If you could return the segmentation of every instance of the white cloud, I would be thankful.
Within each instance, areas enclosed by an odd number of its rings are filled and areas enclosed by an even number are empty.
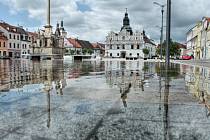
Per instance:
[[[129,12],[129,16],[131,21],[131,25],[134,30],[141,30],[144,28],[149,35],[153,38],[157,40],[159,39],[159,29],[155,27],[161,23],[160,19],[161,17],[160,8],[154,5],[153,4],[153,0],[137,0],[133,2],[126,0],[51,0],[52,6],[52,23],[56,24],[57,21],[64,20],[66,28],[70,36],[74,35],[73,36],[93,41],[104,41],[107,33],[111,30],[118,32],[122,25],[122,21],[124,14],[125,8],[128,8]],[[203,0],[194,0],[192,3],[192,0],[173,0],[172,3],[172,37],[176,40],[185,41],[185,34],[190,27],[204,16],[210,16],[210,12],[209,8],[210,2]],[[9,5],[12,13],[18,14],[19,11],[24,10],[28,12],[28,16],[32,19],[38,19],[43,24],[45,24],[46,18],[46,6],[47,0],[34,0],[29,2],[28,0],[5,0],[0,2]],[[87,11],[85,12],[79,11],[76,3],[78,1],[88,5],[92,11]],[[156,0],[157,2],[162,3],[166,3],[166,0]],[[41,28],[43,25],[40,25]]]

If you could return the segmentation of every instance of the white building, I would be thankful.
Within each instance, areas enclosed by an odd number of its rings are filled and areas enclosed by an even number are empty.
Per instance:
[[[143,32],[144,45],[144,49],[145,48],[149,50],[149,52],[148,56],[145,56],[143,57],[152,58],[156,56],[156,50],[157,46],[152,39],[149,39],[146,35],[144,30]]]
[[[31,38],[28,32],[27,32],[23,29],[21,29],[20,31],[20,35],[21,45],[20,43],[21,51],[21,58],[30,58],[30,51],[32,44]]]
[[[145,44],[152,51],[150,55],[152,56],[154,51],[151,47],[151,40],[149,39],[150,41],[146,43],[144,40],[144,35],[146,34],[143,34],[144,32],[143,33],[138,31],[134,32],[133,32],[131,27],[130,26],[130,22],[127,11],[126,10],[125,16],[123,20],[123,25],[119,33],[110,32],[106,38],[105,55],[105,57],[115,58],[119,58],[134,59],[144,58],[143,49],[145,48]],[[156,49],[156,46],[153,45],[154,49]],[[150,45],[148,45],[149,43]]]

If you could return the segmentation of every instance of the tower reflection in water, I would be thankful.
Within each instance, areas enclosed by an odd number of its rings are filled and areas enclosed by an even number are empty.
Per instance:
[[[142,61],[132,61],[134,62],[128,61],[109,61],[105,62],[105,69],[106,83],[108,83],[110,87],[114,88],[118,88],[120,93],[121,93],[121,99],[124,107],[127,107],[127,98],[130,91],[133,90],[136,92],[144,92],[144,87],[146,83],[146,80],[150,78],[152,76],[154,76],[155,71],[155,67],[154,63],[146,63]]]
[[[5,61],[0,61],[0,92],[5,92],[10,93],[10,91],[14,91],[18,93],[28,94],[37,93],[43,92],[46,93],[47,99],[47,108],[48,116],[47,127],[50,127],[50,123],[51,103],[51,96],[52,94],[59,95],[63,96],[63,87],[64,89],[66,85],[66,81],[64,78],[64,68],[63,61],[59,60],[54,61],[52,60],[47,60],[39,62],[40,61],[20,60],[16,60],[12,61],[8,60],[3,60]]]

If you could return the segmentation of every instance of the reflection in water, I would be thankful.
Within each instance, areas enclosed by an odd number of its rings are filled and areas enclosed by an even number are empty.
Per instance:
[[[203,104],[206,109],[206,117],[209,117],[210,115],[210,100],[209,102],[210,96],[210,83],[209,79],[210,75],[210,70],[206,68],[201,68],[192,66],[188,66],[182,65],[183,73],[185,73],[185,77],[186,85],[188,90],[192,95],[198,99],[200,104]]]
[[[50,99],[50,92],[48,92],[47,95],[47,104],[48,102],[47,106],[48,118],[47,123],[47,127],[50,128],[51,116],[51,112]]]
[[[56,94],[63,95],[63,87],[64,89],[66,85],[66,81],[64,78],[64,72],[63,61],[59,60],[60,61],[54,61],[48,60],[40,62],[35,61],[23,60],[17,60],[13,61],[7,60],[3,60],[5,61],[0,61],[0,67],[1,65],[0,74],[1,72],[0,79],[0,91],[8,92],[11,90],[16,90],[20,93],[21,92],[25,92],[30,93],[43,91],[46,93],[47,97],[47,107],[48,117],[47,126],[49,129],[51,120],[50,116],[51,112],[51,97],[49,97],[53,94]]]
[[[168,109],[169,109],[168,105],[169,107],[169,85],[170,87],[169,81],[168,68],[166,68],[165,75],[165,84],[164,99],[164,113],[163,117],[164,123],[164,140],[169,140],[169,113],[168,115],[169,111]]]
[[[164,64],[160,63],[148,63],[139,61],[133,62],[125,61],[99,62],[82,62],[68,63],[60,61],[45,61],[41,62],[25,61],[4,61],[0,61],[0,91],[12,91],[1,94],[13,95],[5,98],[2,96],[0,103],[2,104],[11,97],[22,95],[20,93],[28,94],[35,93],[36,97],[29,95],[30,99],[25,99],[26,102],[31,101],[24,109],[21,104],[19,109],[25,111],[25,117],[20,118],[30,123],[33,117],[27,116],[28,112],[35,116],[35,114],[42,115],[42,108],[45,107],[43,112],[44,116],[41,121],[37,121],[34,119],[37,124],[32,127],[27,123],[27,127],[40,129],[41,122],[45,121],[43,132],[55,131],[60,128],[64,128],[64,135],[72,135],[76,137],[76,133],[68,131],[71,126],[77,132],[84,137],[74,139],[81,139],[87,137],[85,136],[91,130],[90,136],[101,136],[102,134],[107,134],[120,136],[122,131],[122,133],[128,135],[142,136],[142,139],[174,139],[181,139],[183,135],[192,135],[199,136],[203,130],[198,130],[200,133],[190,134],[184,130],[192,130],[205,124],[204,129],[208,125],[209,119],[203,119],[201,107],[206,107],[206,116],[209,117],[210,101],[209,103],[210,95],[210,84],[209,80],[210,74],[210,70],[193,67],[184,67],[178,65],[174,65],[169,69],[165,69]],[[13,108],[17,106],[17,102],[12,102],[8,101],[7,105],[3,105],[6,109],[2,109],[4,114],[3,121],[6,121],[7,112],[5,111],[11,103]],[[191,99],[191,95],[185,93],[185,82],[188,89],[197,100]],[[114,101],[120,101],[121,106],[116,105]],[[100,120],[95,127],[93,121]],[[195,121],[197,125],[188,125]],[[24,102],[21,97],[18,103]],[[117,92],[110,93],[110,89]],[[102,113],[106,114],[100,119]],[[126,108],[126,111],[122,111],[122,108]],[[13,116],[7,119],[9,122]],[[95,80],[92,85],[91,80]],[[11,110],[16,113],[17,110]],[[70,89],[69,94],[67,88]],[[65,96],[65,100],[61,97]],[[40,102],[35,102],[40,99]],[[119,133],[114,130],[119,130]],[[195,117],[192,115],[199,115]],[[62,90],[66,87],[66,90]],[[197,118],[201,118],[199,121]],[[51,124],[57,124],[54,126]],[[139,137],[134,138],[139,139]]]
[[[0,91],[8,91],[12,89],[22,89],[22,91],[24,91],[26,86],[27,87],[31,87],[30,88],[31,93],[34,89],[35,90],[33,86],[37,84],[44,84],[44,89],[45,91],[50,90],[47,88],[51,87],[52,83],[55,82],[57,87],[58,86],[63,86],[65,83],[63,69],[63,61],[44,61],[40,62],[25,60],[17,60],[13,61],[7,60],[3,60],[5,61],[0,61],[0,74],[1,72],[0,79]]]
[[[123,89],[120,88],[121,97],[124,107],[127,107],[127,101],[126,103],[127,95],[130,91],[131,85],[131,83],[130,83],[127,85],[129,86]]]
[[[151,63],[146,63],[138,61],[134,62],[124,61],[119,62],[119,61],[110,61],[106,62],[105,63],[105,73],[106,81],[111,88],[118,88],[121,94],[121,98],[124,107],[127,107],[127,96],[131,89],[132,89],[137,92],[142,92],[144,91],[144,87],[146,83],[146,79],[147,80],[153,76],[154,76],[155,70],[155,65]]]

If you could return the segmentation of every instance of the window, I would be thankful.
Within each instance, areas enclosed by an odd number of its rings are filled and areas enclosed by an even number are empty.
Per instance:
[[[132,56],[132,53],[130,53],[130,56]]]
[[[112,53],[110,53],[110,57],[112,57]]]
[[[21,35],[20,40],[23,40],[23,35]]]
[[[17,36],[13,35],[13,39],[16,39],[16,37]]]
[[[0,48],[1,46],[1,41],[0,43]]]
[[[10,40],[12,38],[10,33],[9,36]]]
[[[17,35],[17,40],[19,40],[19,35]]]
[[[24,44],[22,44],[22,49],[24,49]]]
[[[122,40],[125,40],[125,36],[124,37],[123,35]]]
[[[25,40],[28,41],[28,36],[25,36]]]
[[[139,43],[137,46],[137,49],[140,49]]]
[[[42,46],[42,42],[41,39],[39,43],[40,45],[41,46]]]
[[[6,47],[6,43],[4,41],[3,46]]]
[[[131,49],[134,49],[134,45],[131,45]]]
[[[117,48],[118,49],[120,49],[118,45]]]
[[[117,53],[117,56],[119,56],[119,53]]]
[[[112,45],[110,45],[110,49],[112,49]]]
[[[139,53],[137,53],[137,57],[139,57]]]
[[[3,56],[6,56],[6,51],[4,51],[3,54]]]
[[[17,44],[17,48],[19,49],[20,48],[20,44]]]
[[[13,47],[16,48],[16,44],[14,42]]]
[[[123,44],[122,49],[125,49],[125,45],[124,46]]]
[[[13,46],[11,45],[13,44],[9,43],[10,48]]]
[[[1,55],[1,50],[0,52],[0,57]]]

